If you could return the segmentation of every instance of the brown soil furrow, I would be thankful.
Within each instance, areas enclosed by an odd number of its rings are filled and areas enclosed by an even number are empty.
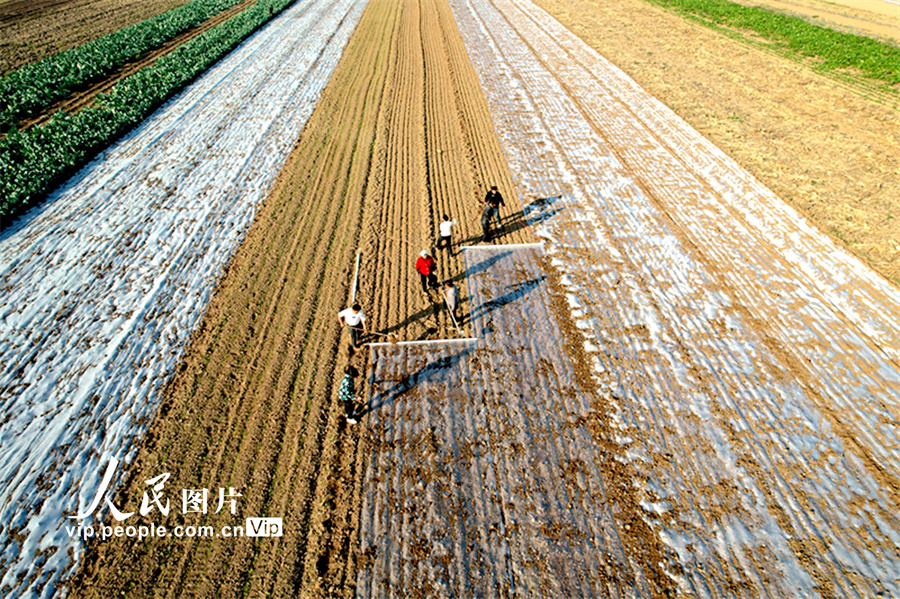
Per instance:
[[[349,122],[348,126],[361,132],[366,142],[361,148],[362,152],[370,151],[375,138],[374,120],[368,117],[379,112],[384,88],[374,85],[367,77],[350,87],[359,87],[364,90],[359,104],[353,107],[358,116],[346,120],[347,114],[342,115],[342,122]],[[279,513],[279,508],[285,512],[293,497],[311,495],[311,485],[315,482],[310,478],[302,478],[298,481],[295,475],[294,463],[303,457],[292,446],[289,450],[289,458],[281,461],[285,466],[276,480],[271,513]],[[270,593],[274,590],[276,594],[291,594],[293,583],[284,573],[300,568],[303,564],[300,553],[295,546],[286,545],[279,556],[272,550],[271,563],[290,564],[288,568],[280,569],[272,589],[263,589]],[[380,41],[384,38],[390,39],[391,28],[389,24],[394,7],[384,4],[372,10],[379,10],[379,21],[386,24],[383,30],[376,31],[360,29],[358,35],[367,34],[365,44],[386,51],[388,46]],[[358,67],[357,71],[377,82],[383,79],[384,66],[387,62],[380,52],[371,56],[372,61]],[[355,439],[351,434],[337,438],[341,446],[336,455],[355,455]],[[363,160],[358,162],[361,174],[353,180],[363,181],[363,172],[368,170],[369,158],[363,154]],[[347,550],[339,543],[328,548],[338,554],[342,551],[346,554]],[[345,497],[339,496],[334,501],[336,506],[347,505]],[[343,514],[335,514],[334,518],[339,521],[347,519],[346,509]],[[352,476],[352,472],[341,471],[340,476]],[[326,320],[331,316],[325,313]]]
[[[145,490],[144,481],[163,471],[172,473],[167,489],[234,487],[241,495],[238,514],[173,515],[161,522],[170,527],[181,521],[212,526],[241,525],[248,516],[284,517],[285,536],[275,539],[169,539],[165,543],[129,542],[123,538],[92,546],[72,587],[72,596],[148,595],[229,597],[241,595],[322,597],[352,595],[356,578],[360,486],[358,473],[364,466],[357,429],[346,426],[336,394],[343,367],[350,362],[364,370],[364,357],[346,352],[347,337],[338,329],[334,315],[348,303],[355,253],[363,251],[358,295],[374,331],[391,333],[401,340],[455,336],[438,293],[424,294],[413,266],[420,251],[431,247],[444,211],[460,222],[454,237],[457,242],[481,235],[477,220],[485,187],[495,182],[509,197],[512,184],[478,85],[447,3],[372,0],[282,174],[225,274],[179,371],[167,389],[163,405],[117,498],[131,506]],[[460,256],[438,256],[441,277],[457,279],[465,298]],[[527,241],[526,231],[512,226],[497,242]],[[507,213],[521,212],[518,198],[507,197]],[[211,513],[219,501],[210,497]]]
[[[222,447],[216,469],[221,466],[221,455],[226,453],[240,456],[245,459],[234,462],[228,476],[219,476],[232,483],[237,480],[248,481],[253,488],[268,487],[268,466],[271,461],[272,448],[264,445],[265,441],[279,438],[277,434],[266,434],[272,415],[284,414],[284,404],[270,405],[272,397],[285,398],[291,381],[285,381],[285,376],[297,368],[297,363],[284,366],[282,357],[290,354],[286,349],[285,331],[290,331],[290,321],[308,322],[311,316],[306,313],[294,314],[292,309],[277,313],[271,310],[263,321],[267,324],[260,333],[260,337],[268,342],[266,346],[259,347],[251,353],[256,358],[247,370],[261,373],[249,380],[239,397],[242,406],[248,406],[247,410],[238,415],[236,423],[230,426],[232,441],[226,437],[226,444]],[[272,306],[281,305],[296,307],[311,305],[297,286],[294,293],[286,293],[283,285],[274,296]],[[294,264],[307,262],[311,257],[307,244],[302,245],[303,253],[293,252],[287,261]],[[307,332],[303,326],[294,330],[290,345],[294,346]],[[330,229],[312,237],[334,238],[334,222]],[[321,271],[315,271],[310,274],[321,284]],[[313,298],[319,294],[320,288],[315,288]],[[247,402],[243,400],[254,398],[258,400]],[[295,359],[299,364],[302,354]]]
[[[231,399],[231,406],[257,405],[253,400],[260,401],[259,394],[264,398],[274,395],[284,400],[283,394],[266,392],[272,388],[257,393],[255,398],[251,392],[260,384],[260,376],[253,374],[270,359],[275,363],[280,355],[288,353],[297,358],[293,370],[297,370],[300,357],[294,352],[285,352],[283,342],[276,347],[273,355],[271,342],[267,353],[261,343],[248,354],[253,358],[246,367],[240,359],[232,359],[241,355],[243,348],[252,346],[253,335],[260,335],[262,341],[272,328],[282,327],[281,331],[275,330],[273,334],[278,335],[285,330],[283,319],[265,318],[265,323],[277,323],[260,331],[255,330],[256,315],[268,312],[269,305],[284,308],[304,309],[297,317],[298,322],[306,321],[307,327],[296,328],[294,342],[301,341],[311,327],[308,323],[312,317],[309,313],[315,308],[315,297],[307,298],[294,294],[284,298],[268,294],[280,271],[298,270],[317,261],[318,269],[306,273],[294,288],[299,291],[312,284],[320,286],[332,284],[333,279],[346,280],[345,272],[330,276],[322,272],[322,267],[330,263],[326,259],[326,249],[316,244],[318,239],[337,239],[337,227],[333,225],[326,231],[319,225],[325,220],[308,210],[302,201],[307,189],[311,192],[308,197],[317,197],[322,192],[321,183],[335,180],[330,172],[318,172],[319,177],[305,179],[306,188],[294,192],[292,184],[296,176],[286,177],[287,184],[280,187],[288,201],[293,201],[293,206],[275,205],[261,213],[258,225],[248,236],[248,241],[234,261],[230,272],[223,282],[222,289],[229,291],[220,294],[217,298],[225,297],[219,302],[214,301],[207,318],[207,322],[225,319],[224,325],[216,328],[231,329],[231,334],[225,337],[233,340],[228,347],[221,345],[222,349],[217,352],[198,352],[202,354],[211,353],[209,367],[205,369],[202,363],[198,364],[205,384],[193,392],[186,390],[195,386],[191,382],[179,391],[179,380],[173,383],[171,396],[182,395],[191,400],[200,399],[206,401],[207,413],[198,415],[196,410],[184,410],[186,419],[195,419],[204,423],[217,422],[216,414],[220,409],[218,402],[209,399]],[[208,444],[220,455],[226,454],[231,461],[241,453],[236,446],[229,446],[227,435],[218,438],[200,435],[185,439],[175,435],[170,437],[169,446],[203,448]],[[316,431],[322,424],[322,402],[298,402],[296,397],[287,397],[291,405],[313,404],[319,411],[309,416],[304,413],[299,416],[306,428],[298,433],[302,439],[315,440],[322,435]],[[233,423],[243,421],[247,414],[247,410],[238,411],[233,406],[231,418],[218,428],[237,437],[243,434]],[[304,255],[291,259],[278,256],[286,241],[292,240],[302,240],[303,244],[295,243],[293,247],[304,250]],[[329,297],[330,306],[318,309],[320,313],[324,310],[328,313],[319,317],[319,323],[331,322],[333,318],[332,305],[337,305],[342,298],[335,302]],[[195,452],[190,450],[178,459],[187,464],[202,463],[202,456],[199,460]],[[306,155],[323,170],[330,160],[321,160],[318,153],[313,152]],[[241,382],[238,398],[231,396],[228,391],[237,387],[231,383],[233,378]],[[241,484],[236,482],[238,470],[235,466],[229,480],[224,478],[223,483]],[[195,345],[203,346],[207,343],[205,331],[201,330]],[[331,338],[324,346],[332,348],[331,361],[336,350],[336,338]],[[248,373],[245,377],[232,377],[232,368],[238,372],[243,368]],[[339,146],[328,146],[330,153],[343,154],[343,150]],[[295,169],[296,173],[305,173],[309,164],[303,164]],[[213,477],[218,467],[214,467],[206,476],[204,482]],[[317,122],[311,121],[307,131],[316,131]],[[309,449],[312,454],[318,453],[319,449],[314,443]],[[284,211],[293,210],[293,218],[285,218]],[[296,231],[291,235],[292,220],[297,222]],[[340,193],[341,189],[331,188],[332,197]],[[262,240],[272,240],[272,247],[265,246]],[[276,414],[288,411],[269,408]],[[314,144],[318,139],[315,135],[309,135]],[[269,260],[272,254],[276,255],[280,260]],[[319,360],[311,359],[312,364],[319,365]],[[341,248],[336,248],[349,253],[345,245]],[[284,266],[280,269],[275,268],[280,262]],[[319,325],[320,330],[332,328]],[[321,132],[327,125],[317,127]],[[282,283],[288,278],[280,276]],[[327,392],[323,395],[328,398],[331,393]],[[346,194],[350,197],[359,197],[353,194]],[[332,271],[336,262],[331,262]],[[170,584],[174,590],[178,585]],[[314,478],[314,471],[308,478]],[[337,332],[332,330],[331,337]],[[187,589],[177,589],[181,592]]]
[[[333,306],[339,305],[344,301],[346,290],[342,289],[339,293],[332,292],[324,297],[317,297],[316,301],[319,314],[316,320],[327,322],[333,318]],[[314,369],[308,368],[301,372],[302,378],[299,383],[300,388],[306,390],[308,395],[315,396],[321,394],[328,395],[330,390],[321,388],[321,379],[312,380],[316,374]],[[336,338],[330,338],[322,339],[322,332],[331,330],[331,336],[335,331],[328,326],[315,331],[312,339],[308,340],[310,345],[336,345]],[[349,256],[355,248],[347,245],[339,250]],[[323,248],[330,255],[334,255],[336,249]],[[326,462],[327,455],[323,455],[322,463]],[[348,193],[347,196],[352,197],[357,194]],[[335,195],[340,195],[343,190],[339,190]],[[313,385],[316,389],[310,389]],[[314,504],[314,510],[318,507]],[[352,147],[352,143],[347,145]],[[332,234],[332,238],[337,237]]]
[[[42,125],[51,119],[53,115],[61,111],[71,114],[91,106],[98,95],[109,92],[117,83],[173,51],[191,39],[241,12],[253,4],[255,0],[246,0],[214,16],[196,27],[177,36],[157,49],[149,52],[137,60],[131,61],[123,65],[101,81],[92,82],[83,89],[74,92],[37,115],[21,121],[18,126],[19,130]]]
[[[0,4],[0,75],[4,74],[57,53],[79,46],[187,3],[187,0],[19,0]]]

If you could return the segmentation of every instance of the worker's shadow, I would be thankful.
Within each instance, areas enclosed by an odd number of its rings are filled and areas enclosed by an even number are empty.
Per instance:
[[[523,211],[526,215],[532,212],[543,210],[555,204],[559,200],[563,198],[563,194],[557,194],[557,195],[541,198],[536,198],[524,206]]]
[[[554,207],[555,202],[563,198],[562,194],[554,196],[536,199],[523,206],[522,210],[502,216],[500,228],[493,227],[490,237],[491,241],[502,239],[524,228],[538,224],[562,212],[565,207]],[[460,245],[468,245],[480,242],[482,237],[477,235],[461,240]],[[497,221],[493,221],[494,226]]]
[[[357,414],[361,416],[372,412],[392,403],[406,394],[418,385],[443,376],[443,371],[454,367],[474,349],[470,346],[451,355],[447,355],[432,359],[417,371],[407,374],[400,379],[390,388],[382,392],[375,394]],[[378,381],[374,381],[374,372],[370,374],[369,387],[373,388]]]
[[[473,265],[469,268],[467,268],[463,274],[473,275],[474,276],[486,271],[499,261],[511,255],[512,251],[508,250],[504,250],[493,255]]]
[[[400,323],[391,326],[381,331],[385,334],[389,334],[406,327],[427,317],[432,316],[436,318],[440,311],[446,308],[442,297],[438,296],[439,292],[431,292],[432,303],[429,306],[410,315]],[[498,261],[509,255],[510,251],[504,251],[483,260],[468,270],[468,273],[474,275],[484,271]],[[466,277],[467,271],[463,270],[447,280],[457,283]],[[467,303],[467,298],[460,298],[460,309]],[[466,318],[464,315],[459,321],[460,326],[465,323]]]
[[[471,345],[454,353],[432,359],[415,372],[407,374],[395,382],[393,386],[386,390],[378,393],[368,401],[358,414],[365,415],[391,403],[404,396],[417,386],[421,384],[443,376],[443,372],[458,365],[462,359],[469,355],[475,347]],[[501,296],[480,305],[470,313],[470,319],[483,318],[492,312],[523,297],[534,290],[547,279],[546,274],[533,279],[508,286],[509,291]],[[371,389],[376,383],[373,371],[370,375],[369,385]]]
[[[495,220],[488,242],[499,240],[510,235],[514,232],[525,228],[526,224],[522,222],[523,211],[503,216],[500,228],[496,227]],[[465,246],[480,243],[483,239],[481,235],[478,235],[463,239],[459,243],[460,246]]]
[[[546,275],[545,275],[526,281],[514,284],[509,286],[510,291],[499,297],[488,301],[480,305],[469,313],[469,317],[471,321],[482,318],[494,311],[523,297],[538,287],[541,283],[547,279]]]
[[[535,199],[524,206],[521,212],[519,221],[528,226],[532,226],[538,224],[547,220],[563,211],[565,207],[559,206],[554,206],[556,202],[562,199],[563,195],[557,195],[555,196]]]
[[[421,320],[430,316],[436,319],[441,310],[445,309],[444,299],[436,295],[442,292],[430,292],[431,302],[429,306],[414,313],[408,316],[403,321],[382,330],[384,334],[389,334],[402,329]],[[462,279],[465,275],[463,273],[453,277],[449,280],[456,282]],[[460,298],[460,307],[466,303],[466,298]]]

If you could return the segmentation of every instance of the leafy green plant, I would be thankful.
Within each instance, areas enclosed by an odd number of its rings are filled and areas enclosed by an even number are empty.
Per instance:
[[[855,71],[867,78],[889,85],[900,84],[900,48],[874,39],[841,32],[810,23],[800,18],[778,13],[762,8],[742,5],[728,0],[649,0],[657,4],[675,9],[707,25],[741,31],[750,31],[774,43],[778,48],[820,61],[816,68],[829,71],[842,70]]]
[[[0,217],[6,225],[11,217],[43,198],[52,187],[117,138],[145,119],[168,98],[181,89],[295,0],[259,0],[255,4],[239,14],[183,44],[175,50],[120,82],[94,106],[72,114],[58,113],[43,126],[12,132],[0,141]]]
[[[194,0],[186,4],[73,49],[59,53],[15,71],[0,79],[0,123],[5,123],[7,127],[50,106],[91,81],[107,76],[125,63],[138,58],[147,52],[158,48],[176,36],[204,22],[214,15],[235,5],[240,0]]]

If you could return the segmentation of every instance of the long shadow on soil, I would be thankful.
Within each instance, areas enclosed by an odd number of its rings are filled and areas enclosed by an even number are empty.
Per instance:
[[[433,302],[430,306],[411,315],[399,323],[391,326],[380,332],[388,334],[401,329],[422,319],[430,315],[436,315],[442,304],[442,302]],[[507,251],[498,254],[476,265],[470,272],[470,274],[476,274],[482,272],[501,259],[511,253]],[[451,277],[444,279],[455,283],[460,281],[466,276],[466,272],[463,271]],[[461,305],[467,302],[462,300]],[[464,319],[460,319],[461,325]]]
[[[537,278],[510,285],[511,291],[495,299],[490,300],[480,305],[470,313],[470,319],[482,318],[491,312],[524,296],[538,287],[544,281],[548,278],[545,274]]]
[[[463,314],[458,321],[460,325],[470,322],[477,317],[482,317],[495,309],[515,300],[529,292],[546,279],[546,275],[537,279],[520,283],[513,286],[513,290],[502,297],[489,301],[475,309],[467,315]],[[428,307],[409,316],[401,322],[387,328],[379,332],[386,334],[402,329],[429,316],[437,317],[438,312],[442,309],[442,301],[432,302]],[[485,271],[498,261],[509,255],[511,251],[503,251],[475,265],[469,270],[468,274],[477,274]],[[463,271],[446,280],[457,282],[463,279],[467,273]],[[468,302],[468,297],[460,300],[460,308]]]
[[[392,389],[379,395],[382,399],[376,403],[374,399],[358,414],[363,415],[397,399],[412,389],[415,385],[433,378],[438,372],[452,367],[471,351],[471,347],[450,356],[439,358],[428,363],[416,372],[406,375],[397,382]],[[469,320],[484,317],[493,311],[521,298],[535,289],[549,277],[545,275],[508,286],[509,291],[503,295],[480,305],[469,314]],[[481,262],[474,267],[471,272],[481,272],[511,252],[506,251]],[[411,318],[430,312],[435,306],[418,313]],[[374,385],[375,380],[370,380],[369,385]]]
[[[408,374],[399,379],[392,388],[379,394],[368,402],[357,414],[363,416],[393,402],[407,393],[421,383],[429,381],[439,376],[441,372],[455,366],[472,351],[473,347],[469,347],[450,356],[444,356],[430,361],[417,371]],[[373,372],[369,381],[370,388],[376,383]]]
[[[489,241],[484,243],[496,242],[516,232],[544,221],[562,212],[565,208],[544,209],[563,197],[561,196],[537,199],[527,205],[520,211],[506,215],[502,220],[502,226],[492,230]],[[459,245],[470,245],[482,242],[482,236],[477,235],[460,240]]]
[[[495,228],[491,230],[490,239],[486,242],[482,242],[482,235],[476,235],[460,240],[459,245],[461,246],[472,245],[480,243],[490,244],[510,235],[511,234],[522,229],[526,228],[527,224],[522,219],[524,212],[520,211],[515,213],[506,215],[502,220],[503,224],[499,229]]]

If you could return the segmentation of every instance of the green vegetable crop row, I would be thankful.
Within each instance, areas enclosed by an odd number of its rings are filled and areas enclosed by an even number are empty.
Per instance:
[[[294,0],[259,0],[248,9],[180,46],[175,50],[117,84],[108,95],[101,96],[96,106],[71,114],[59,113],[43,126],[12,132],[0,142],[0,225],[9,223],[11,217],[42,198],[62,178],[84,163],[118,136],[123,134],[147,117],[168,98],[217,61]]]
[[[235,5],[240,0],[194,0],[186,4],[83,45],[46,58],[15,71],[0,80],[0,124],[13,125],[20,120],[47,108],[87,83],[106,76],[127,62],[138,58],[147,51],[153,50],[180,34],[200,24],[222,11]]]
[[[750,30],[788,50],[822,61],[820,68],[827,70],[853,69],[872,79],[891,85],[900,83],[900,48],[869,38],[836,31],[810,23],[800,18],[776,13],[766,9],[738,4],[727,0],[649,0],[663,6],[672,7],[699,18],[712,25],[741,30]]]

